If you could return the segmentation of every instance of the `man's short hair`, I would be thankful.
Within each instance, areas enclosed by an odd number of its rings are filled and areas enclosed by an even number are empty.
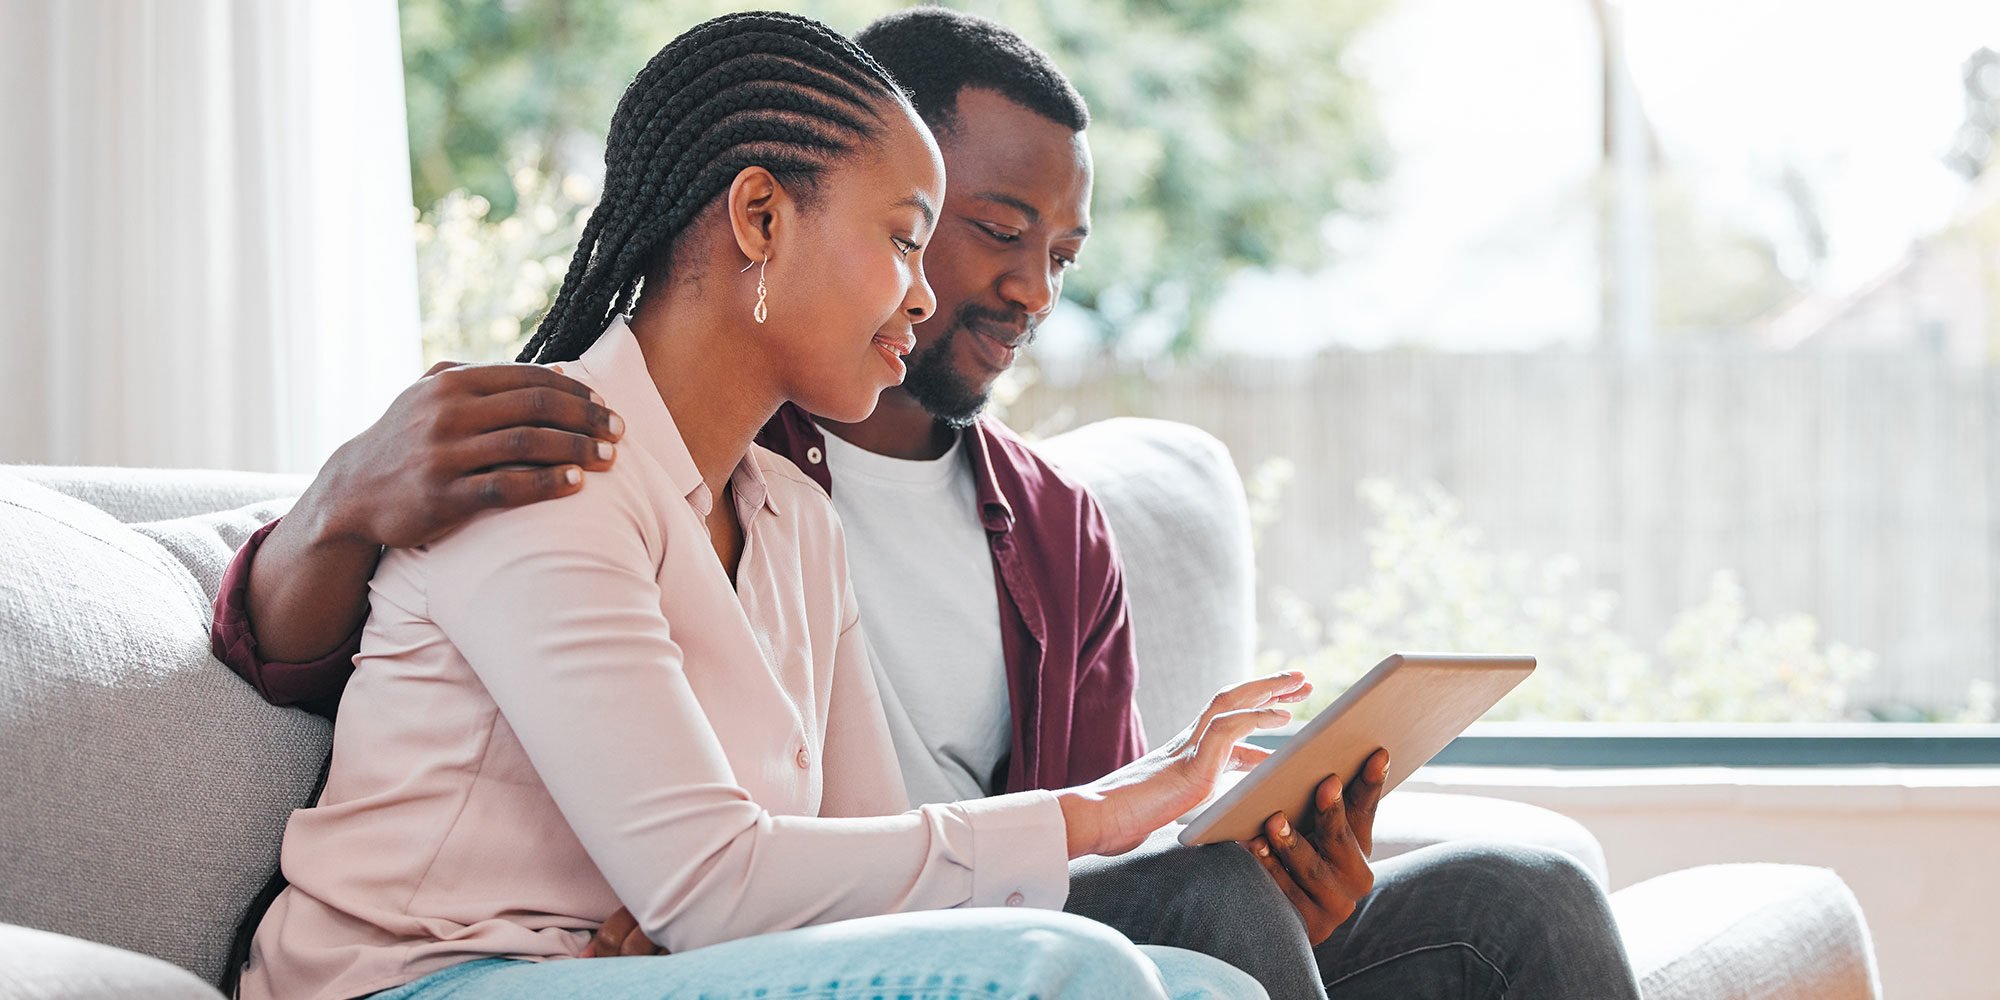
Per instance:
[[[1072,131],[1083,131],[1090,122],[1085,101],[1051,60],[1013,31],[989,19],[937,6],[920,6],[882,16],[862,30],[854,41],[883,66],[909,93],[918,113],[935,130],[946,133],[953,127],[959,93],[967,87],[987,88]]]

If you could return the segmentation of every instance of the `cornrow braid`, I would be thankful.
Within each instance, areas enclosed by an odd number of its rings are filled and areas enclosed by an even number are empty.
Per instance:
[[[806,198],[829,165],[881,132],[881,101],[904,99],[887,72],[849,40],[814,20],[783,13],[754,12],[717,17],[685,32],[656,54],[625,90],[608,128],[602,199],[590,215],[556,298],[518,359],[542,363],[574,360],[596,341],[613,317],[634,307],[646,274],[700,213],[747,167],[762,166]]]

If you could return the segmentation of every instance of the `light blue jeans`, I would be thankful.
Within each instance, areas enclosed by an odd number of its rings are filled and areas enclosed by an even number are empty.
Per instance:
[[[899,914],[856,919],[747,938],[673,955],[533,962],[493,957],[460,964],[374,996],[373,1000],[625,1000],[793,998],[816,1000],[944,1000],[1009,998],[1043,1000],[1226,1000],[1266,998],[1255,978],[1215,957],[1171,947],[1135,944],[1105,925],[1071,914],[1025,909],[982,908]]]

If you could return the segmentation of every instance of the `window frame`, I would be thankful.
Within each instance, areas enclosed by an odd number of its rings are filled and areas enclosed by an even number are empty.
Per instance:
[[[1894,723],[1562,723],[1494,722],[1476,724],[1431,760],[1436,765],[1502,767],[1625,768],[1716,767],[2000,766],[2000,724]]]
[[[1714,767],[1771,768],[1929,767],[2000,767],[2000,724],[1894,723],[1711,723],[1487,722],[1474,724],[1428,763],[1437,766],[1515,768],[1619,769]],[[1291,733],[1253,735],[1252,742],[1272,748],[1283,744]]]

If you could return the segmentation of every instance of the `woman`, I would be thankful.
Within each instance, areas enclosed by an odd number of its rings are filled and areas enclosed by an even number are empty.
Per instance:
[[[888,76],[854,45],[815,22],[776,13],[708,21],[666,46],[628,87],[608,131],[605,186],[556,301],[530,346],[537,361],[562,363],[626,419],[620,461],[569,498],[481,517],[430,546],[386,554],[372,583],[372,613],[336,728],[334,761],[320,804],[291,818],[282,855],[290,885],[261,923],[243,980],[244,997],[642,996],[871,991],[1060,996],[1262,995],[1252,981],[1205,955],[1137,948],[1100,926],[1060,914],[1071,857],[1126,850],[1207,796],[1221,773],[1262,755],[1236,741],[1289,715],[1275,704],[1307,693],[1297,674],[1268,678],[1225,691],[1177,741],[1091,786],[908,809],[865,652],[838,527],[825,494],[785,461],[750,445],[755,432],[785,400],[836,420],[860,420],[901,376],[913,326],[935,306],[920,265],[945,184],[937,146]],[[669,955],[573,962],[597,925],[622,905]]]

